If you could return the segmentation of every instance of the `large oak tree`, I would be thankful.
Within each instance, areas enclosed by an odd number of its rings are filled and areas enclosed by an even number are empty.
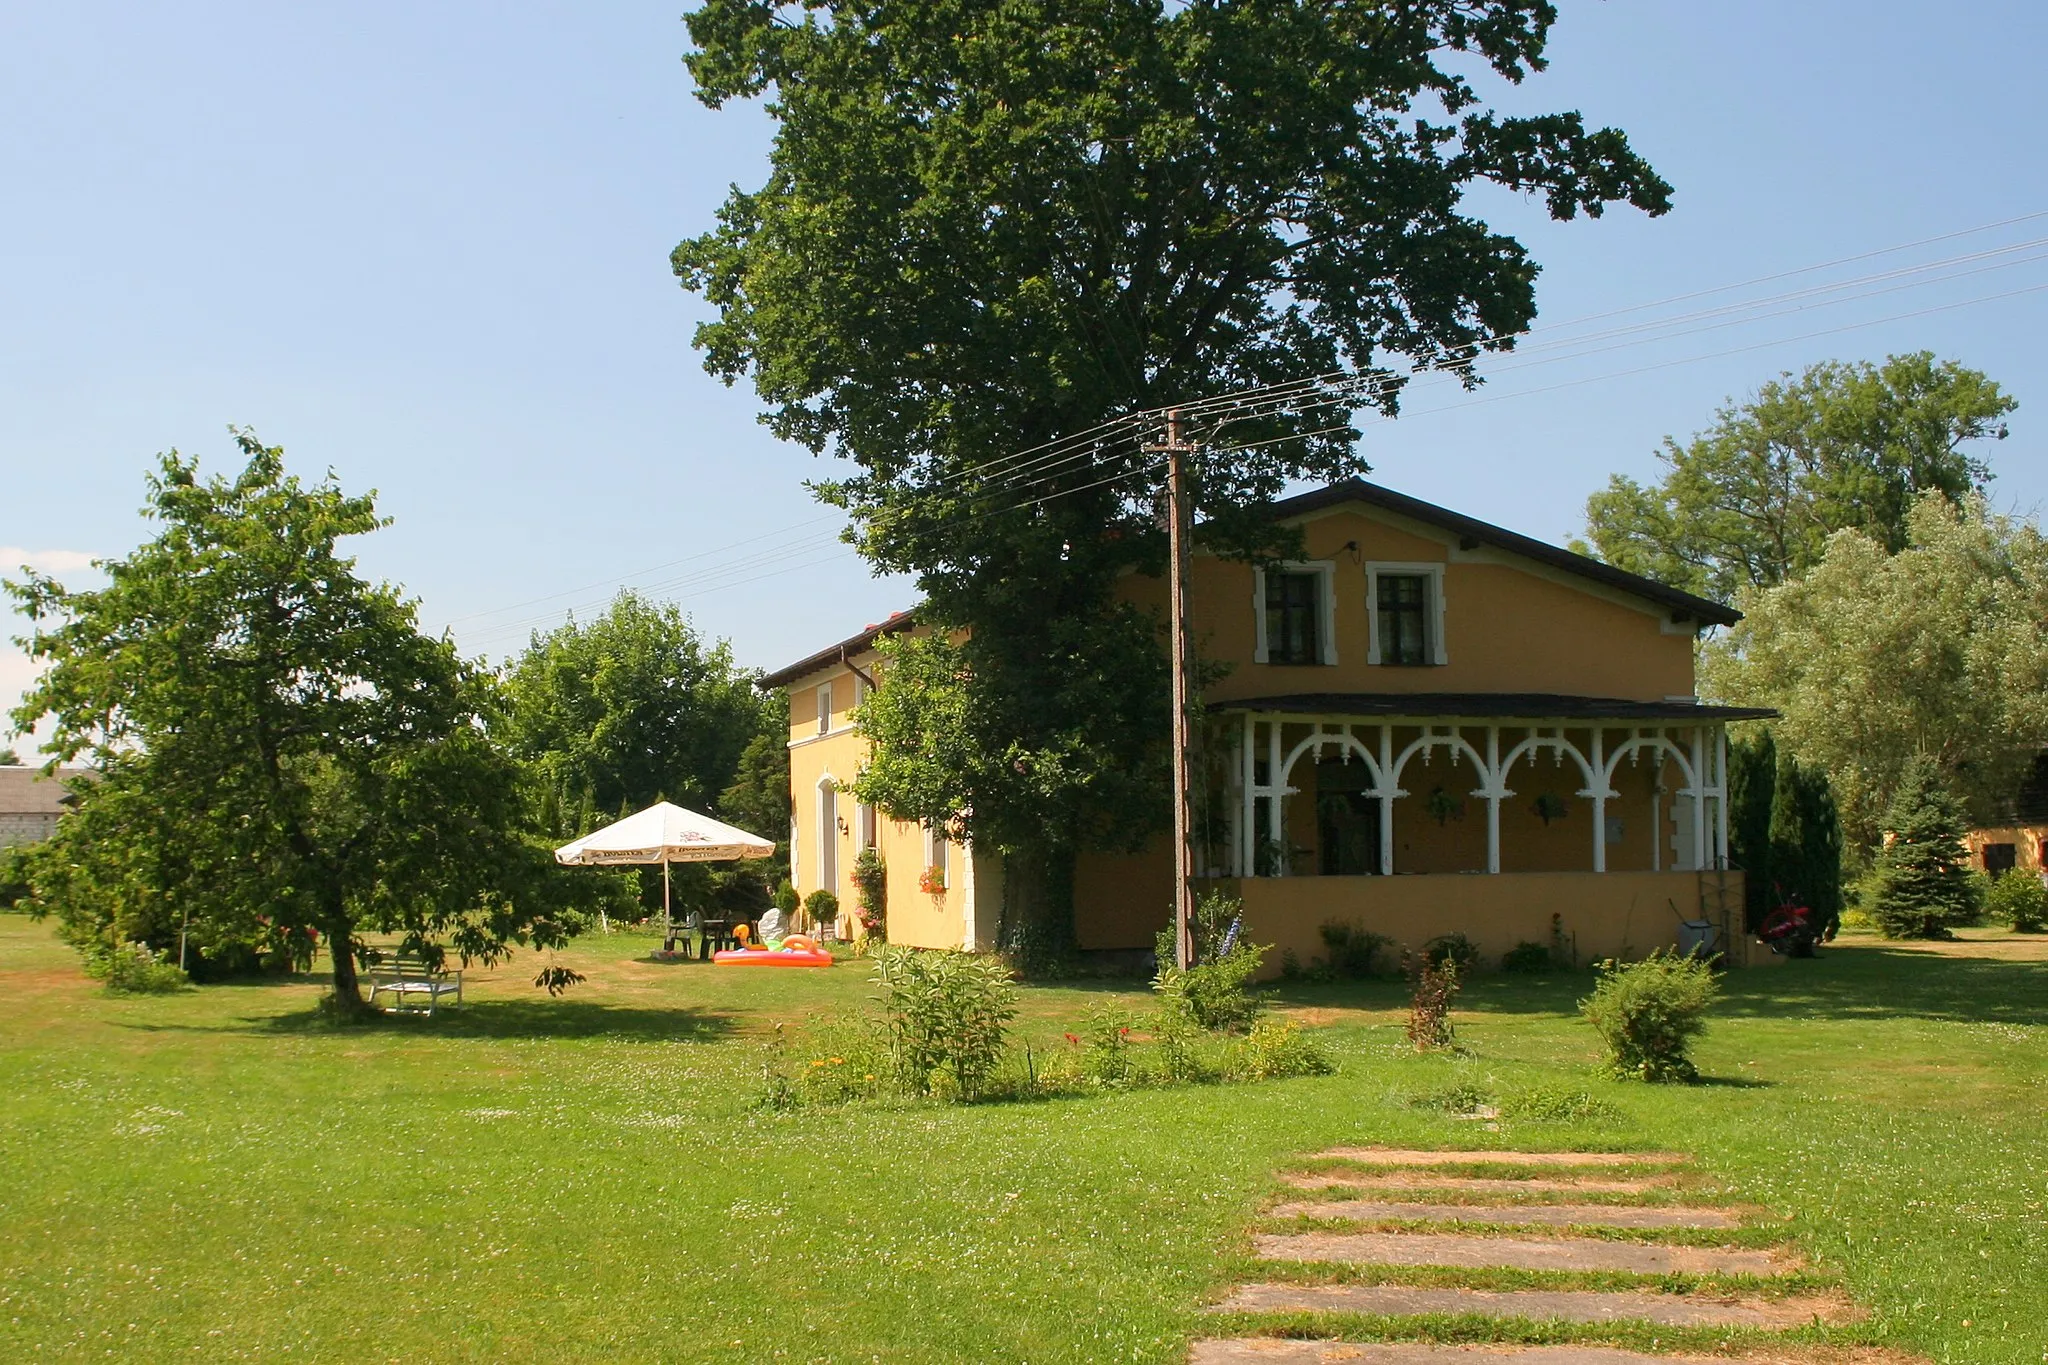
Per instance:
[[[766,184],[729,197],[714,228],[675,249],[676,273],[718,309],[697,335],[713,374],[753,381],[776,433],[851,462],[820,494],[851,512],[859,548],[880,568],[917,574],[926,625],[960,642],[959,658],[905,673],[945,682],[921,719],[906,697],[883,744],[931,741],[959,703],[1008,759],[961,770],[897,763],[937,785],[867,790],[895,813],[959,810],[974,837],[1015,855],[1005,892],[1037,902],[1025,917],[1057,939],[1073,851],[1136,840],[1160,820],[1162,762],[1132,762],[1131,736],[1159,751],[1166,732],[1164,665],[1150,618],[1115,604],[1117,575],[1162,564],[1154,463],[1130,440],[1021,472],[1001,457],[1129,414],[1232,389],[1342,372],[1387,380],[1325,406],[1260,412],[1217,432],[1195,471],[1196,497],[1218,548],[1245,552],[1277,544],[1241,513],[1297,480],[1360,472],[1349,417],[1364,406],[1396,411],[1402,375],[1414,366],[1468,367],[1531,322],[1537,267],[1521,244],[1468,212],[1465,191],[1482,182],[1526,192],[1564,219],[1621,201],[1661,214],[1671,191],[1614,128],[1589,128],[1576,112],[1512,118],[1488,107],[1480,84],[1539,72],[1556,10],[1547,0],[1326,0],[1320,3],[1126,0],[868,0],[852,3],[709,0],[688,17],[697,94],[709,105],[763,97],[777,127]]]

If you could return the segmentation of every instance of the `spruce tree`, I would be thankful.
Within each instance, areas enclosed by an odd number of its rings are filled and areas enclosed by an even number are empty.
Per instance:
[[[1961,802],[1948,788],[1937,765],[1923,754],[1909,760],[1886,816],[1886,842],[1878,858],[1876,892],[1873,911],[1882,934],[1894,938],[1952,938],[1950,927],[1973,919],[1978,911],[1976,885],[1971,876],[1963,836],[1970,824]]]

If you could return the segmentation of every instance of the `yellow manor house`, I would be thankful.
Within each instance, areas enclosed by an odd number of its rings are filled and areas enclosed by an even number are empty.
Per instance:
[[[1191,572],[1191,621],[1198,654],[1229,669],[1207,689],[1197,797],[1197,869],[1243,898],[1246,932],[1307,964],[1321,951],[1320,925],[1343,921],[1414,947],[1443,932],[1463,932],[1490,961],[1525,941],[1555,947],[1584,961],[1681,943],[1681,922],[1707,923],[1735,962],[1765,955],[1741,932],[1742,874],[1728,865],[1725,725],[1771,712],[1704,705],[1693,695],[1696,634],[1740,619],[1732,609],[1360,479],[1274,503],[1271,515],[1302,530],[1306,558],[1267,568],[1196,552]],[[855,857],[873,847],[886,863],[888,937],[909,945],[984,950],[994,945],[1002,898],[1001,860],[934,831],[889,820],[843,793],[867,752],[851,712],[878,685],[876,640],[917,626],[903,613],[764,678],[790,695],[793,878],[801,894],[829,888],[850,908]],[[1075,934],[1083,950],[1146,949],[1172,911],[1172,841],[1163,834],[1137,855],[1083,855],[1075,873]],[[1135,574],[1125,581],[1131,600],[1165,610],[1165,581]]]

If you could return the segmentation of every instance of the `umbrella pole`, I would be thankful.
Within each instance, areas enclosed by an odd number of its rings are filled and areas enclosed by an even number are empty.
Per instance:
[[[665,949],[673,953],[675,940],[670,897],[670,863],[665,853],[662,864],[664,876],[664,905]]]

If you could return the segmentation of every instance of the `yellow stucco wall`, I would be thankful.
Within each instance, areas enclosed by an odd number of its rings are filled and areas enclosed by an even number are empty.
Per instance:
[[[856,687],[853,673],[836,665],[791,686],[790,761],[795,830],[792,879],[801,897],[821,888],[820,840],[823,836],[819,788],[827,777],[840,787],[851,785],[865,757],[868,743],[851,723]],[[877,816],[877,846],[888,871],[888,932],[893,941],[920,947],[955,948],[962,946],[966,925],[967,851],[956,845],[950,850],[949,887],[939,896],[919,890],[919,882],[926,866],[926,838],[921,826]],[[859,817],[856,800],[843,789],[837,793],[832,830],[837,873],[829,887],[842,903],[841,932],[859,933],[851,873],[858,853]],[[832,730],[820,735],[816,692],[823,685],[831,686]],[[871,654],[855,661],[874,677],[876,662]]]
[[[1288,666],[1255,663],[1254,568],[1204,555],[1193,560],[1191,615],[1201,657],[1230,664],[1231,671],[1203,693],[1209,702],[1301,692],[1540,692],[1656,700],[1694,692],[1692,639],[1689,628],[1664,629],[1668,616],[1650,603],[1629,603],[1595,584],[1482,549],[1462,552],[1453,538],[1397,525],[1375,510],[1351,507],[1306,522],[1306,560],[1332,563],[1336,663]],[[1367,563],[1443,564],[1444,665],[1398,666],[1368,664]],[[1127,599],[1165,611],[1164,580],[1132,574],[1122,584]]]
[[[1607,957],[1639,958],[1658,948],[1678,946],[1678,911],[1693,919],[1701,912],[1698,873],[1505,873],[1497,875],[1388,877],[1260,878],[1216,884],[1234,889],[1244,902],[1245,931],[1254,942],[1275,945],[1267,967],[1276,972],[1283,952],[1291,949],[1304,967],[1324,951],[1319,926],[1332,920],[1348,922],[1394,939],[1393,960],[1404,946],[1416,951],[1430,938],[1455,929],[1474,941],[1486,966],[1498,966],[1500,956],[1522,942],[1550,943],[1554,914],[1560,929],[1575,944],[1580,965]],[[1773,957],[1738,933],[1728,952],[1734,965],[1755,965]],[[1729,872],[1727,899],[1739,928],[1742,873]]]
[[[2041,854],[2043,843],[2048,840],[2048,825],[2026,825],[1971,830],[1965,837],[1972,864],[1980,870],[1984,869],[1983,852],[1986,845],[2001,843],[2014,845],[2015,868],[2039,871],[2043,865]]]

